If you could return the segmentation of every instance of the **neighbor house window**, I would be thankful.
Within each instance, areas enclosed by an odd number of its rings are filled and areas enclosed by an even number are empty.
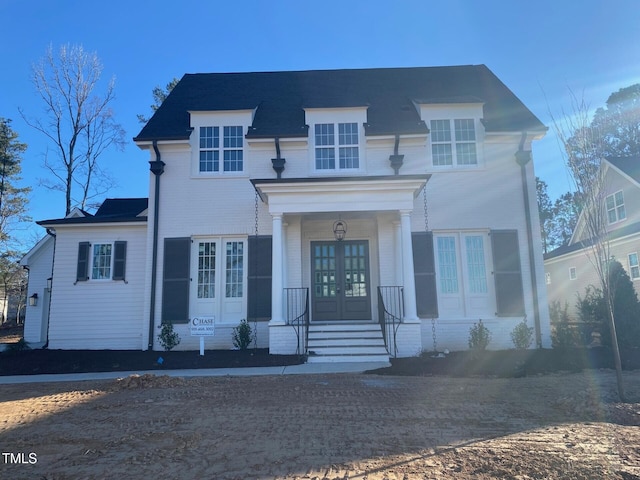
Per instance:
[[[609,224],[611,224],[626,219],[626,212],[625,210],[623,192],[619,191],[614,194],[607,196],[605,201],[606,205],[608,220]]]
[[[359,136],[357,123],[340,123],[336,124],[329,123],[325,124],[316,124],[314,128],[315,152],[315,168],[318,170],[355,169],[359,169]]]
[[[577,274],[576,267],[570,267],[569,272],[569,276],[570,280],[576,280],[577,278]]]
[[[220,158],[222,155],[222,172],[239,172],[243,171],[243,130],[242,126],[226,126],[222,127],[223,140],[221,147],[220,140],[220,127],[216,126],[206,126],[200,127],[199,148],[199,171],[203,173],[216,172],[220,172]]]
[[[634,252],[628,255],[629,269],[629,273],[632,280],[640,279],[640,265],[638,259],[638,254]]]
[[[548,271],[545,275],[546,286],[551,284],[551,275]]]
[[[431,120],[430,125],[430,132],[432,151],[432,160],[434,166],[462,166],[477,165],[478,162],[476,144],[475,122],[474,119],[443,119],[441,120]]]

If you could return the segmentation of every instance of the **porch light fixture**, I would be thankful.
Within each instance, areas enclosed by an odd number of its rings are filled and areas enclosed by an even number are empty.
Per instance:
[[[345,238],[347,230],[347,223],[341,220],[339,220],[333,223],[333,230],[335,238],[337,241],[341,241]]]
[[[29,305],[32,306],[37,306],[38,296],[37,292],[36,294],[35,292],[33,295],[29,297]]]

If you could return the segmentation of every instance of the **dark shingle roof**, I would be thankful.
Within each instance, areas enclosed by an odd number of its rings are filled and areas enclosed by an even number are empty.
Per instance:
[[[608,157],[607,161],[637,182],[640,183],[640,158],[636,157]]]
[[[87,224],[106,223],[129,222],[146,222],[147,216],[138,216],[148,208],[148,198],[113,198],[111,199],[106,199],[98,209],[94,215],[88,214],[84,217],[78,217],[54,219],[35,222],[42,226],[47,226],[71,224]]]
[[[487,131],[542,131],[547,130],[537,117],[484,65],[465,66],[373,69],[235,73],[186,74],[134,140],[138,141],[187,139],[190,134],[188,111],[215,111],[256,109],[254,121],[246,137],[307,136],[308,127],[305,123],[304,108],[319,108],[368,106],[368,122],[365,126],[366,135],[426,133],[428,128],[420,119],[412,103],[463,103],[476,102],[484,104],[484,124]]]

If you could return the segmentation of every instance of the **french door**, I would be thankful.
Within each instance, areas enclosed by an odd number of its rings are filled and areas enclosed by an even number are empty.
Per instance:
[[[341,320],[371,320],[371,296],[369,258],[369,246],[367,240],[354,240],[352,241],[324,241],[311,243],[312,301],[312,317],[314,321]]]

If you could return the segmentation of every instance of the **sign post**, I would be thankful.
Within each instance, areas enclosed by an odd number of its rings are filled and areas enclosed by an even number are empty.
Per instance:
[[[190,332],[192,336],[200,336],[200,355],[204,357],[204,338],[207,336],[214,336],[215,332],[215,328],[214,325],[215,321],[215,317],[194,317],[190,322]]]

